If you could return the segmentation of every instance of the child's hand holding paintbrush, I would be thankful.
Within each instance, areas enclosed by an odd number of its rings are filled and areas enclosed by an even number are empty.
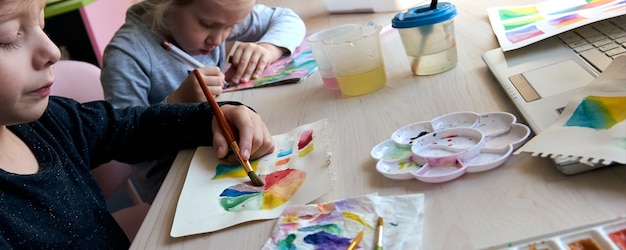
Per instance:
[[[227,151],[225,144],[228,144],[239,160],[254,186],[264,186],[263,182],[256,174],[253,170],[249,162],[250,157],[259,157],[274,151],[274,146],[272,137],[267,128],[259,116],[239,116],[227,117],[215,100],[215,99],[208,89],[199,70],[195,69],[193,72],[197,79],[207,99],[208,103],[213,111],[219,128],[213,129],[214,141],[214,146],[217,147],[218,157],[222,157],[226,155]],[[229,121],[236,125],[239,132],[239,142],[236,138]],[[230,106],[222,108],[248,108],[244,106]]]

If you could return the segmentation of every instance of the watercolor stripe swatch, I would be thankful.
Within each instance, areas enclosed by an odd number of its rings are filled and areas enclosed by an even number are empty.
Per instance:
[[[547,38],[552,36],[587,24],[617,16],[622,15],[626,12],[626,1],[622,0],[573,0],[567,1],[552,0],[530,5],[509,6],[488,8],[487,10],[492,28],[503,50],[507,51],[522,47]]]

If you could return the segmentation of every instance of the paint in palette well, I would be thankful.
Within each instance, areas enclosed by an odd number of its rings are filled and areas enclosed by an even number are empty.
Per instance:
[[[624,228],[624,229],[613,232],[608,235],[611,240],[623,250],[626,250],[626,228]]]
[[[443,164],[445,165],[431,166],[423,173],[424,176],[431,177],[435,177],[444,176],[456,171],[460,169],[461,166],[457,164]]]
[[[542,236],[537,236],[524,240],[519,241],[515,243],[509,243],[498,246],[486,248],[490,250],[495,249],[528,250],[595,250],[599,249],[620,250],[626,250],[626,218],[622,217],[601,222],[598,222],[574,228],[552,233]]]
[[[579,240],[568,243],[567,246],[572,250],[602,250],[602,249],[594,239],[590,238],[585,238],[580,240]]]

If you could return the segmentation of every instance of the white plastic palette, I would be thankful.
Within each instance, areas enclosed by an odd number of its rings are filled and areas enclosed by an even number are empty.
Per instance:
[[[488,250],[504,249],[515,250],[567,250],[571,249],[592,250],[608,249],[611,250],[626,250],[626,220],[623,216],[606,221],[594,223],[587,225],[544,235],[537,236],[530,238],[497,246],[486,248]]]
[[[504,112],[494,112],[482,114],[471,112],[455,112],[438,117],[430,121],[417,122],[401,127],[392,134],[391,138],[380,143],[371,150],[371,156],[378,160],[376,168],[382,175],[392,179],[417,179],[424,182],[436,183],[448,181],[458,178],[467,172],[479,172],[489,170],[501,165],[511,154],[515,148],[522,144],[529,136],[530,130],[527,126],[517,123],[514,115]]]

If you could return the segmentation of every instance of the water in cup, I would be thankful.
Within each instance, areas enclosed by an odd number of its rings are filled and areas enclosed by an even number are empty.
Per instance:
[[[386,74],[382,54],[379,34],[382,27],[378,25],[368,25],[352,24],[344,26],[343,31],[332,38],[322,41],[326,49],[334,73],[342,93],[347,96],[357,96],[367,94],[375,91],[385,86],[386,80]]]
[[[392,27],[398,29],[405,51],[410,62],[411,71],[416,75],[430,75],[446,71],[454,67],[457,62],[457,53],[453,17],[457,15],[455,6],[449,3],[443,2],[436,5],[436,8],[432,9],[430,5],[423,5],[410,9],[405,12],[397,13],[392,20]]]
[[[383,65],[379,65],[373,69],[365,72],[347,75],[337,75],[336,77],[340,85],[341,90],[345,95],[350,96],[356,96],[366,94],[374,91],[384,86],[386,81],[386,77],[385,70]]]

